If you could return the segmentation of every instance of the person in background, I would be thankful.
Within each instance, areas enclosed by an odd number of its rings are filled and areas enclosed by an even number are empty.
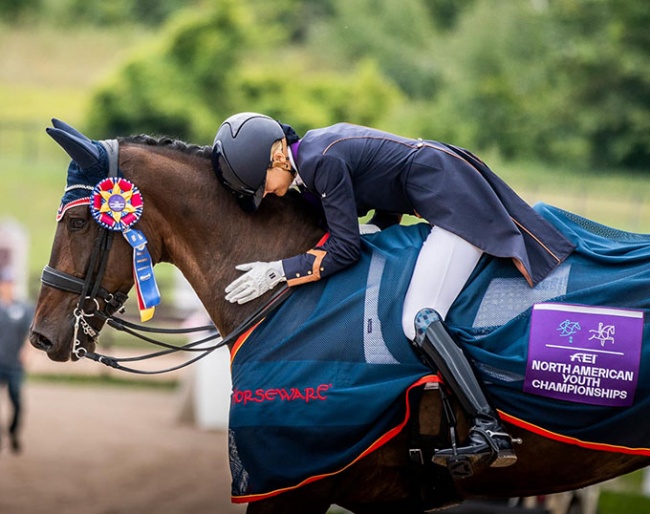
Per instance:
[[[8,432],[12,451],[18,454],[21,450],[21,442],[19,434],[23,410],[22,405],[22,386],[24,375],[24,361],[27,336],[33,316],[33,307],[28,303],[15,299],[14,280],[10,269],[0,269],[0,386],[7,384],[9,396],[13,409]]]
[[[532,288],[557,267],[574,249],[574,245],[538,214],[471,152],[456,146],[435,141],[408,138],[371,128],[347,123],[311,130],[301,139],[290,126],[259,113],[240,113],[227,118],[217,131],[212,150],[213,168],[222,185],[234,195],[243,211],[254,212],[267,194],[283,196],[292,185],[297,185],[303,194],[320,203],[327,222],[330,237],[322,245],[280,261],[239,264],[236,268],[245,273],[226,287],[226,300],[243,304],[260,296],[281,282],[294,286],[318,280],[345,268],[358,260],[360,253],[360,234],[399,223],[403,214],[417,215],[431,224],[431,231],[420,252],[404,302],[402,321],[404,334],[416,348],[428,349],[428,364],[440,371],[474,421],[467,446],[437,451],[435,462],[446,464],[460,456],[472,462],[487,461],[494,467],[510,466],[516,461],[511,438],[502,428],[497,414],[486,398],[467,359],[444,329],[432,332],[428,327],[431,320],[442,321],[483,254],[510,259]],[[374,208],[375,214],[369,225],[360,228],[358,218]]]

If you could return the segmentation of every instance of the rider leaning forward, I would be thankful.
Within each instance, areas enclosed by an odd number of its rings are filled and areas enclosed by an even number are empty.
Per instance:
[[[434,309],[443,320],[483,253],[502,258],[510,258],[532,288],[539,283],[571,253],[574,247],[562,234],[542,218],[479,159],[467,150],[440,142],[402,137],[370,128],[344,123],[308,131],[301,140],[292,128],[261,114],[241,112],[226,119],[217,132],[213,148],[213,166],[222,184],[236,196],[243,210],[253,212],[267,194],[284,195],[293,184],[305,193],[320,199],[330,235],[325,243],[302,254],[274,262],[255,262],[236,266],[243,274],[226,288],[226,299],[241,304],[253,300],[283,281],[292,286],[318,280],[352,265],[360,256],[360,232],[381,229],[399,222],[403,214],[416,215],[426,220],[432,227],[419,255],[405,299],[402,320],[404,333],[411,340],[425,337],[436,357],[435,364],[475,421],[466,447],[437,451],[434,461],[443,464],[452,457],[467,457],[472,462],[485,460],[498,467],[508,466],[516,461],[511,438],[502,428],[497,413],[487,400],[464,354],[456,349],[450,350],[450,337],[435,338],[422,328],[416,333],[415,317],[424,308]],[[357,219],[374,208],[375,214],[369,225],[360,227]]]

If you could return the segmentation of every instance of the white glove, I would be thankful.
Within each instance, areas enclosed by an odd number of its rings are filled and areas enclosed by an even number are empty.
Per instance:
[[[244,304],[260,296],[274,287],[281,282],[286,281],[284,270],[281,261],[268,262],[257,262],[242,264],[235,267],[238,270],[247,272],[235,280],[225,289],[226,295],[225,299],[232,303]]]
[[[380,228],[375,225],[371,224],[360,224],[359,227],[359,231],[361,235],[372,234],[380,231]]]

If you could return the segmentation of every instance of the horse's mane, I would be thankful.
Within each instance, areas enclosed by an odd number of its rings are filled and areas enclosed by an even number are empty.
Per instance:
[[[118,137],[119,143],[130,143],[169,149],[176,150],[186,154],[209,159],[211,156],[212,147],[187,143],[183,141],[166,136],[154,136],[143,134],[124,137]]]
[[[212,147],[188,143],[165,135],[159,136],[154,136],[143,134],[117,138],[120,143],[128,143],[178,151],[187,155],[201,157],[199,158],[211,159]],[[265,201],[264,206],[269,208],[273,207],[282,209],[289,205],[296,209],[307,217],[311,217],[317,225],[324,225],[324,218],[320,207],[315,205],[308,201],[296,190],[290,189],[282,199],[273,196]]]

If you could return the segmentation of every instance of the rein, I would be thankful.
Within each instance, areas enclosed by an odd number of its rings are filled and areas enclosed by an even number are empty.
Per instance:
[[[85,278],[81,279],[48,266],[43,269],[41,280],[43,284],[68,292],[80,294],[80,300],[74,313],[75,319],[75,328],[72,354],[78,358],[88,358],[118,370],[137,374],[152,375],[174,371],[187,366],[205,357],[213,351],[234,342],[282,304],[293,291],[285,284],[267,302],[244,321],[227,336],[217,343],[207,347],[197,347],[220,337],[213,324],[188,328],[167,329],[145,326],[127,321],[112,314],[121,311],[127,296],[121,293],[110,293],[99,286],[107,258],[110,245],[99,255],[97,250],[105,246],[97,243],[89,264],[89,272],[100,257],[99,274],[87,273]],[[165,349],[160,351],[135,357],[119,358],[88,351],[81,344],[78,337],[80,329],[97,344],[99,333],[87,322],[86,317],[97,317],[113,328]],[[198,356],[176,366],[156,371],[146,371],[125,366],[120,363],[141,361],[182,351],[189,352],[201,352]],[[197,341],[178,346],[163,342],[138,333],[142,332],[162,334],[183,334],[207,331],[216,332]],[[91,314],[84,311],[82,306],[88,301],[93,302],[96,308]],[[106,303],[105,309],[101,310],[99,306],[99,299]],[[99,234],[98,243],[105,239],[104,234]],[[93,290],[92,295],[84,294],[89,290]]]

